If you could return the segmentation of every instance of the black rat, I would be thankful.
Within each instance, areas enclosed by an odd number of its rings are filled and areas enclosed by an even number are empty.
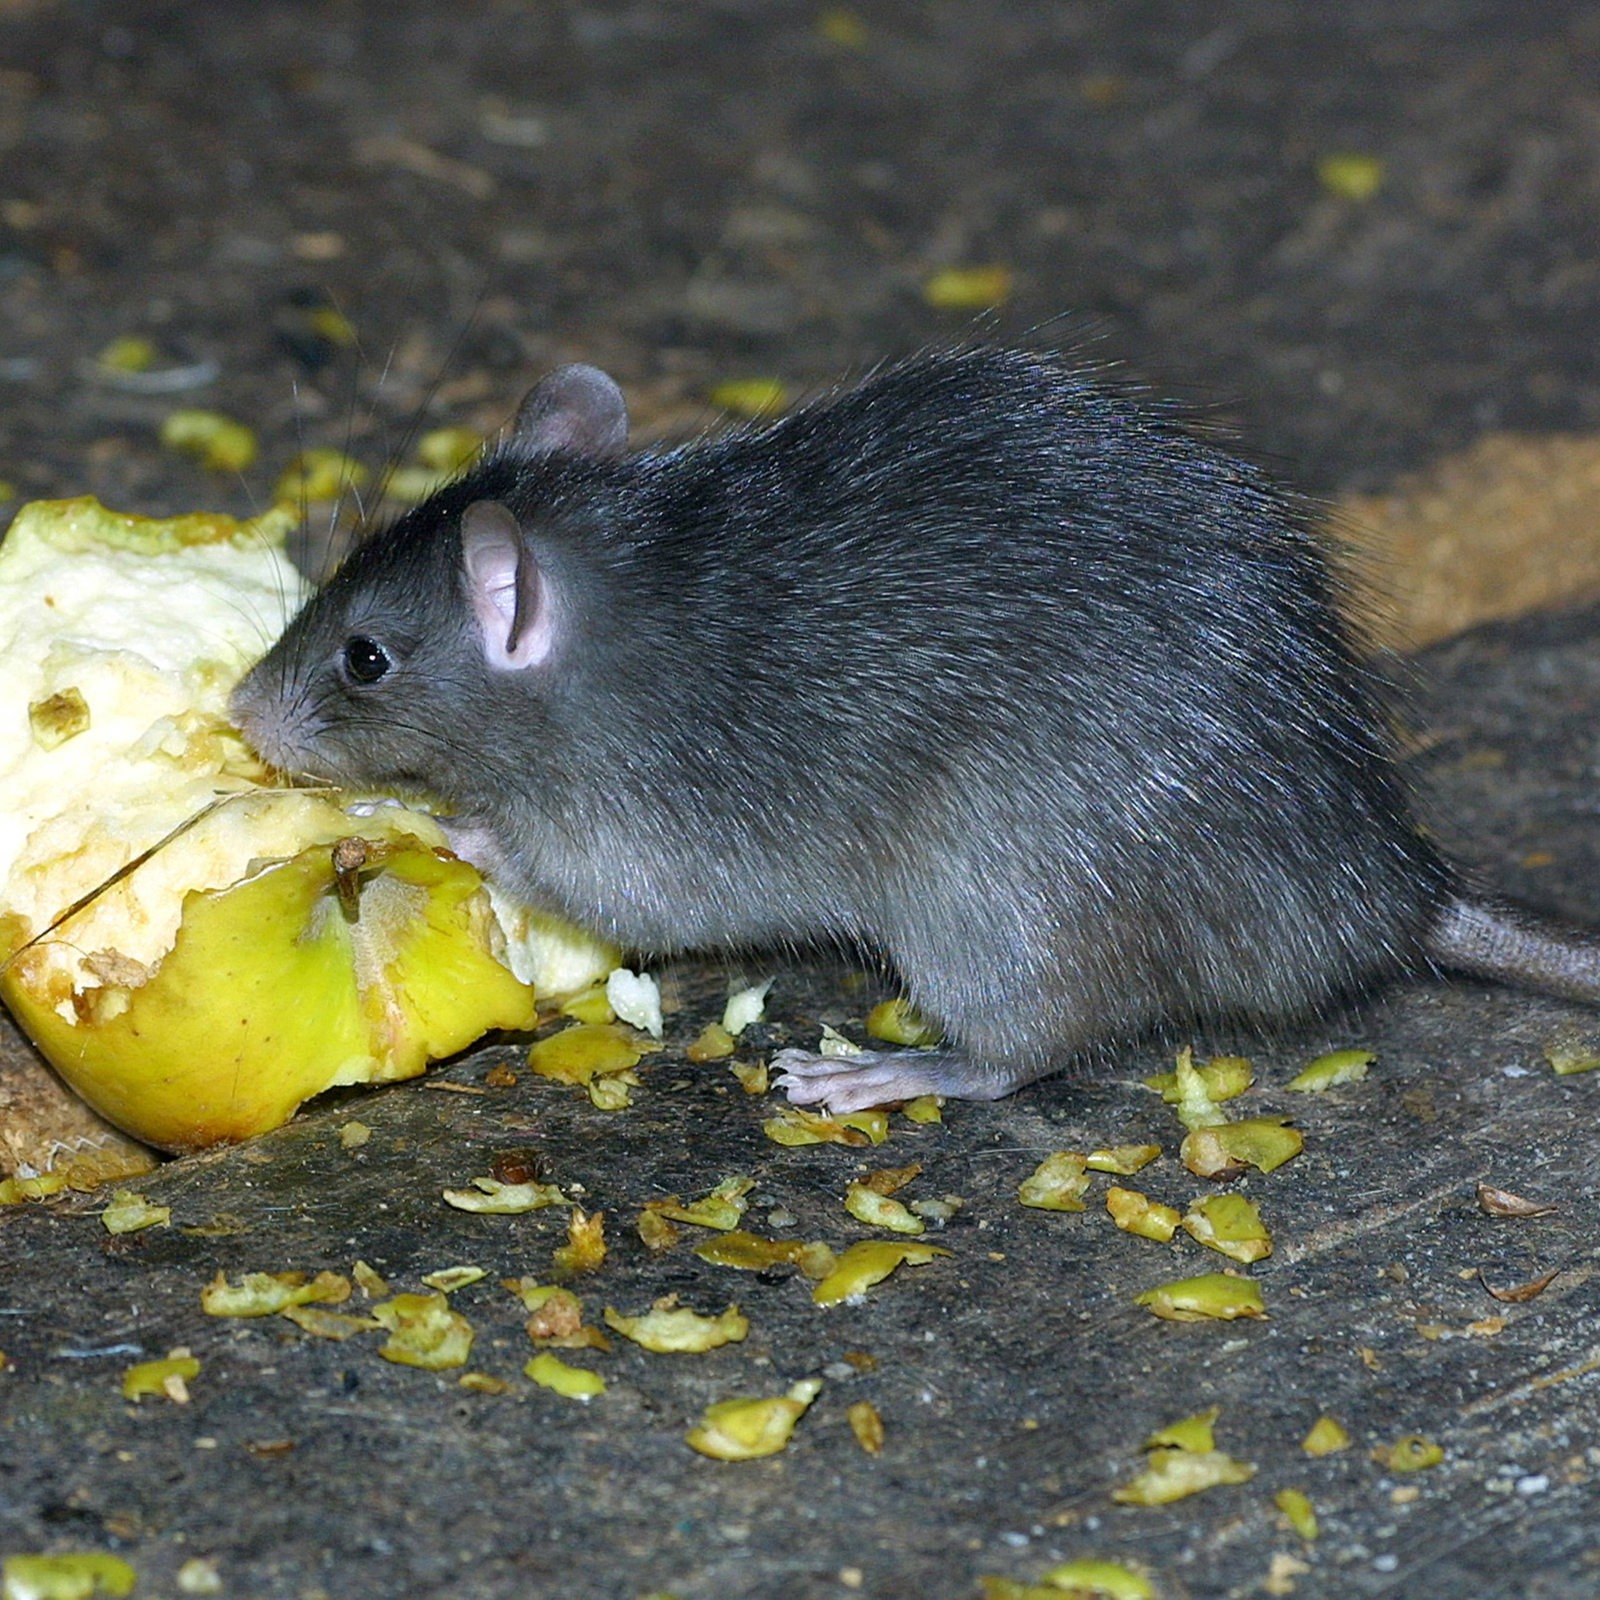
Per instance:
[[[238,725],[269,763],[315,781],[426,799],[449,817],[452,841],[511,894],[646,953],[843,941],[888,959],[917,1007],[947,1029],[947,1048],[826,1059],[791,1050],[777,1058],[791,1099],[844,1110],[925,1092],[995,1098],[1093,1049],[1169,1024],[1283,1019],[1435,965],[1600,1000],[1600,937],[1473,896],[1415,823],[1374,683],[1337,613],[1335,588],[1305,505],[1162,406],[1058,357],[974,347],[915,358],[780,419],[667,450],[626,454],[626,406],[613,380],[590,366],[561,367],[533,390],[498,450],[355,550],[234,693]]]

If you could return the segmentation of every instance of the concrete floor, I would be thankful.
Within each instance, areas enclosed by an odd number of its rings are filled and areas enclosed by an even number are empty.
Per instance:
[[[1555,1078],[1541,1052],[1559,1034],[1600,1035],[1591,1011],[1473,986],[1417,986],[1301,1032],[1246,1043],[1261,1085],[1248,1102],[1304,1128],[1304,1156],[1246,1181],[1277,1242],[1258,1267],[1268,1320],[1184,1325],[1154,1320],[1132,1297],[1221,1259],[1120,1234],[1103,1215],[1024,1211],[1015,1187],[1049,1151],[1151,1140],[1167,1151],[1136,1183],[1181,1206],[1200,1185],[1176,1164],[1177,1121],[1137,1080],[1167,1064],[1155,1050],[918,1128],[900,1119],[880,1150],[777,1148],[759,1130],[771,1107],[680,1052],[722,1005],[724,968],[672,968],[668,1041],[632,1111],[607,1115],[551,1083],[485,1084],[495,1047],[412,1084],[319,1105],[255,1145],[176,1163],[141,1185],[175,1225],[113,1240],[83,1203],[0,1213],[0,1553],[101,1550],[133,1564],[142,1596],[192,1592],[199,1557],[235,1596],[975,1596],[980,1573],[1034,1579],[1058,1559],[1094,1554],[1141,1564],[1163,1597],[1472,1595],[1577,1600],[1600,1593],[1600,1350],[1595,1341],[1599,1075]],[[772,376],[801,390],[968,327],[971,313],[930,308],[920,286],[942,266],[1004,263],[1016,287],[991,330],[1061,343],[1087,326],[1167,388],[1224,408],[1256,447],[1318,493],[1372,488],[1489,430],[1592,431],[1600,420],[1600,22],[1593,7],[1442,0],[930,5],[359,3],[20,3],[0,7],[0,464],[22,498],[93,491],[127,509],[254,508],[301,442],[344,446],[378,467],[422,418],[494,428],[544,366],[582,357],[618,375],[647,434],[706,425],[715,382]],[[1600,921],[1600,831],[1595,828],[1600,619],[1594,612],[1491,630],[1425,659],[1414,714],[1432,811],[1494,883]],[[739,1302],[751,1336],[709,1355],[589,1354],[612,1388],[586,1407],[527,1383],[524,1313],[498,1280],[547,1272],[558,1219],[465,1217],[438,1195],[527,1145],[610,1217],[611,1258],[578,1287],[589,1319],[673,1293],[703,1312]],[[819,1311],[793,1273],[735,1273],[638,1243],[631,1220],[645,1200],[753,1176],[755,1228],[842,1243],[866,1234],[837,1204],[849,1174],[921,1161],[915,1196],[960,1195],[941,1261],[903,1270],[860,1304]],[[372,1334],[332,1344],[275,1319],[224,1323],[201,1314],[199,1290],[218,1271],[348,1268],[360,1257],[400,1288],[465,1261],[488,1275],[454,1299],[479,1331],[471,1365],[510,1385],[497,1395],[379,1359]],[[175,401],[98,382],[93,357],[122,333],[154,336],[164,365],[215,364],[191,400],[238,414],[261,431],[264,464],[240,481],[210,478],[157,447],[154,430]],[[1258,1467],[1253,1480],[1152,1510],[1113,1503],[1153,1429],[1216,1404],[1218,1447]],[[807,1375],[825,1385],[784,1454],[743,1465],[705,1460],[682,1443],[706,1403],[736,1393],[776,1394]],[[841,970],[780,964],[763,1047],[859,1020],[880,989]],[[120,1398],[123,1368],[182,1344],[202,1361],[185,1405]],[[1378,1053],[1366,1081],[1313,1100],[1280,1087],[1314,1053],[1350,1043]],[[1324,156],[1381,157],[1382,187],[1362,203],[1318,181]],[[1482,1180],[1558,1205],[1534,1221],[1486,1217],[1474,1200]],[[1440,1466],[1397,1476],[1370,1452],[1414,1432],[1444,1447]],[[1310,1545],[1282,1525],[1275,1492],[1306,1490],[1324,1529]],[[1299,1441],[1325,1410],[1350,1430],[1349,1450],[1311,1461]],[[884,1418],[882,1454],[863,1452],[845,1416],[862,1399]],[[325,302],[347,314],[360,346],[331,344],[310,317]],[[1516,1304],[1486,1294],[1560,1268],[1546,1292]],[[353,1116],[374,1130],[358,1154],[337,1137]]]

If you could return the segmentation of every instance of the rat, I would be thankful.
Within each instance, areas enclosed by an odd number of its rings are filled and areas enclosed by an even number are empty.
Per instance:
[[[977,345],[910,358],[780,417],[671,448],[629,453],[626,402],[614,380],[589,365],[562,366],[532,389],[503,441],[461,477],[358,544],[234,692],[236,722],[263,759],[297,778],[423,800],[443,814],[453,846],[508,893],[646,954],[837,943],[889,962],[915,1007],[946,1030],[941,1047],[834,1058],[784,1050],[775,1061],[791,1100],[844,1111],[930,1092],[984,1100],[1165,1026],[1271,1022],[1313,1014],[1395,979],[1444,969],[1600,1001],[1600,936],[1475,893],[1419,826],[1386,722],[1383,687],[1360,649],[1308,505],[1169,405],[1060,355]]]

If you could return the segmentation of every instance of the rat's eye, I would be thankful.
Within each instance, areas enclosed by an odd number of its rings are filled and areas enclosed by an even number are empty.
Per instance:
[[[378,642],[366,636],[354,636],[347,641],[342,654],[343,672],[352,683],[362,686],[373,685],[387,675],[393,664],[391,657]]]

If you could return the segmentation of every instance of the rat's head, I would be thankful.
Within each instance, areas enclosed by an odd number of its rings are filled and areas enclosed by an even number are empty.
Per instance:
[[[568,366],[551,373],[526,397],[509,439],[491,458],[358,547],[233,692],[232,714],[248,740],[269,763],[296,778],[461,803],[502,781],[508,759],[538,740],[541,706],[568,653],[582,607],[583,575],[559,529],[580,520],[573,510],[597,461],[618,455],[626,443],[627,417],[622,395],[610,378],[592,367]]]

